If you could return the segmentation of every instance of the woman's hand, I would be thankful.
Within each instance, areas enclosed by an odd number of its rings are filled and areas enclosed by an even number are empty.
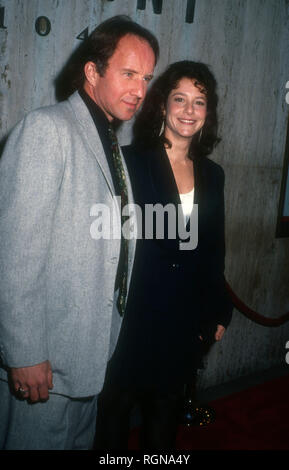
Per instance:
[[[215,335],[215,339],[216,341],[220,341],[222,338],[224,334],[226,329],[225,328],[224,326],[218,324],[217,327],[217,329]]]
[[[226,328],[223,326],[218,324],[217,327],[215,334],[215,339],[216,341],[220,341],[222,338],[225,332]],[[203,341],[203,337],[200,335],[199,334],[199,338],[202,342]]]

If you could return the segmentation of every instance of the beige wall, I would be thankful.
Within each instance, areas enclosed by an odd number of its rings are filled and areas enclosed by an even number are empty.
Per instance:
[[[8,29],[0,29],[0,63],[1,67],[0,86],[0,138],[5,136],[14,124],[29,110],[55,101],[53,81],[72,51],[80,43],[76,36],[88,26],[90,30],[103,20],[115,14],[125,13],[154,32],[160,40],[161,56],[157,71],[161,71],[168,63],[186,58],[202,61],[210,65],[216,76],[219,86],[220,132],[223,139],[212,158],[223,165],[226,175],[226,233],[227,245],[226,276],[233,289],[250,307],[273,319],[289,310],[289,239],[275,239],[275,232],[284,154],[286,127],[289,106],[285,100],[285,86],[289,78],[289,6],[287,0],[196,0],[195,19],[193,24],[185,24],[186,0],[163,0],[162,15],[154,15],[151,0],[147,0],[146,11],[136,11],[137,0],[0,0],[0,6],[5,8],[4,26]],[[289,339],[289,323],[277,328],[269,328],[254,324],[235,310],[232,323],[222,343],[215,345],[209,354],[207,368],[200,373],[199,386],[205,387],[221,383],[249,373],[285,363],[285,344]],[[37,16],[47,16],[51,23],[51,34],[42,37],[36,34],[34,25]],[[128,143],[130,139],[130,125],[124,125],[120,133],[120,143]]]

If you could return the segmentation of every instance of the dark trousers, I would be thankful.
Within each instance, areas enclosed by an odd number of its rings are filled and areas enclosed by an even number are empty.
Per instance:
[[[96,426],[95,449],[110,450],[127,449],[130,429],[130,418],[133,408],[138,405],[141,413],[142,423],[140,438],[140,448],[147,450],[165,450],[174,449],[175,445],[178,423],[180,407],[182,402],[182,389],[170,393],[165,390],[161,392],[152,388],[142,388],[137,390],[129,389],[124,389],[114,386],[105,385],[103,390],[99,396],[98,405],[98,410]]]

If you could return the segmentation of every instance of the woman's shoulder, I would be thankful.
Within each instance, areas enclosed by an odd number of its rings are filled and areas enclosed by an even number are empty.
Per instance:
[[[222,166],[211,159],[207,157],[202,157],[200,160],[202,166],[207,173],[212,176],[212,177],[221,179],[223,181],[225,176],[224,173]]]
[[[154,150],[153,149],[143,148],[142,146],[135,144],[129,144],[131,145],[126,145],[121,147],[123,153],[126,159],[127,158],[133,159],[137,159],[141,156],[143,158],[150,158],[154,154]]]
[[[127,166],[130,167],[138,168],[143,170],[148,164],[149,161],[154,158],[154,151],[151,149],[145,149],[138,145],[132,144],[131,145],[127,145],[122,147],[122,150]]]

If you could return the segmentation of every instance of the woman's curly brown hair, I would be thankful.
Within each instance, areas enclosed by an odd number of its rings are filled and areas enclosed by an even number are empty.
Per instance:
[[[166,107],[167,102],[170,92],[178,86],[179,81],[183,78],[187,78],[192,79],[194,83],[207,97],[207,114],[200,139],[200,132],[197,132],[193,137],[190,148],[189,156],[192,158],[204,156],[210,154],[221,139],[217,135],[218,126],[217,109],[218,98],[216,92],[217,83],[214,76],[207,66],[202,63],[185,60],[171,64],[153,83],[145,99],[141,110],[137,116],[133,128],[133,144],[147,148],[153,147],[161,143],[171,147],[171,143],[163,135],[159,136],[161,127],[163,122],[163,111]]]

